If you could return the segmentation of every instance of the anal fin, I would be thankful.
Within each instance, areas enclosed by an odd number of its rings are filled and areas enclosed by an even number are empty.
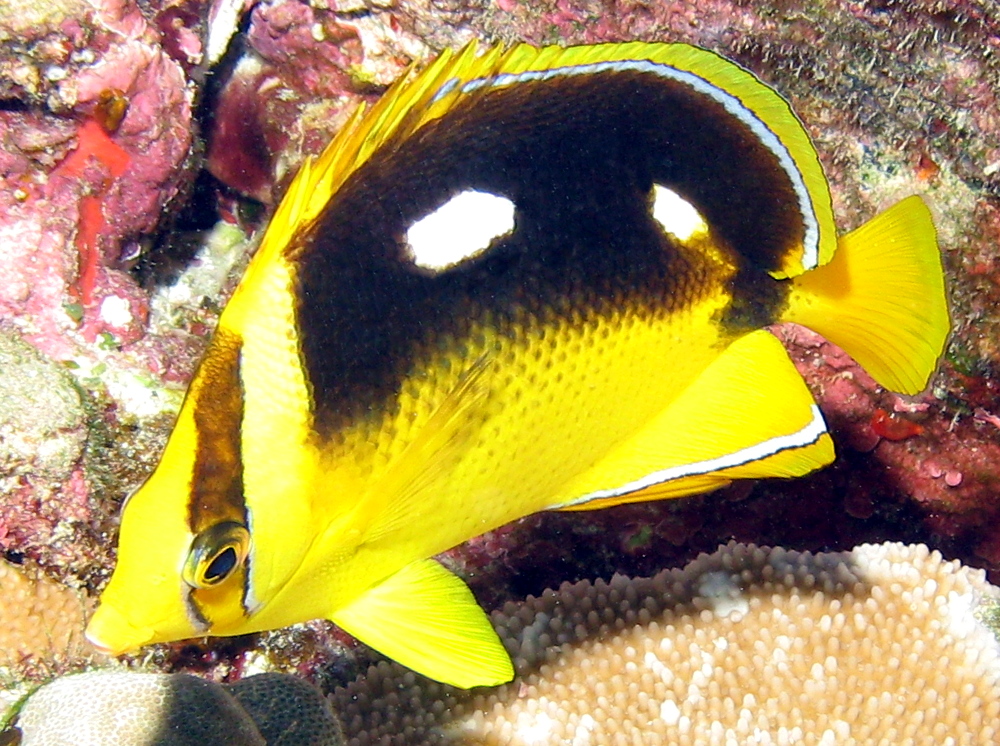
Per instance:
[[[400,663],[427,677],[462,688],[497,685],[512,680],[514,672],[510,658],[486,615],[464,583],[434,560],[427,559],[413,562],[332,615],[331,620],[358,639]]]
[[[834,459],[833,445],[815,401],[780,343],[769,333],[761,329],[737,340],[670,404],[637,433],[613,449],[604,459],[571,483],[551,508],[567,510],[596,509],[629,502],[677,497],[718,489],[735,479],[800,476],[830,463]]]

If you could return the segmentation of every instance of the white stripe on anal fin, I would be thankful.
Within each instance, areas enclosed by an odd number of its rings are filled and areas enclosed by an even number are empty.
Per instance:
[[[815,403],[811,408],[812,418],[808,424],[796,432],[775,437],[742,449],[710,459],[676,466],[653,472],[642,478],[625,484],[619,487],[591,492],[568,503],[553,506],[549,509],[558,509],[582,505],[592,501],[620,496],[639,491],[658,484],[687,477],[700,476],[756,462],[790,449],[801,448],[815,444],[827,430],[822,414]]]

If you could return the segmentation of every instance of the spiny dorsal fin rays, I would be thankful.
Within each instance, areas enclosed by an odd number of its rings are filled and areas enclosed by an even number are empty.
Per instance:
[[[288,193],[272,220],[258,255],[266,256],[287,246],[290,235],[315,219],[347,178],[375,152],[391,139],[405,136],[429,119],[420,115],[427,103],[447,80],[461,74],[472,63],[493,63],[499,52],[495,49],[480,59],[475,57],[477,47],[473,42],[458,53],[446,50],[425,70],[413,77],[412,66],[369,111],[361,105],[318,158],[307,158],[289,188]]]
[[[745,70],[711,52],[686,45],[637,42],[626,44],[563,48],[554,46],[539,49],[523,43],[505,51],[497,46],[480,55],[477,41],[456,52],[446,50],[422,72],[404,74],[369,112],[361,106],[317,159],[307,158],[271,222],[253,264],[266,264],[287,246],[293,233],[312,222],[348,177],[389,141],[406,137],[425,124],[447,113],[460,98],[476,94],[462,89],[471,80],[595,64],[635,60],[663,64],[691,74],[730,94],[757,117],[766,129],[784,146],[801,177],[817,220],[818,264],[825,264],[832,256],[837,242],[828,187],[814,149],[805,130],[784,99]],[[790,256],[778,276],[795,276],[803,272],[802,257]],[[476,90],[488,91],[486,84]]]
[[[307,157],[289,186],[269,224],[260,246],[247,272],[248,277],[258,266],[266,266],[273,262],[288,245],[292,235],[309,224],[317,217],[346,178],[392,137],[400,134],[399,126],[421,100],[430,97],[446,79],[453,76],[452,68],[460,68],[475,58],[476,44],[470,44],[458,54],[446,49],[430,66],[413,78],[413,66],[401,76],[370,110],[363,104],[357,108],[346,123],[318,157]]]

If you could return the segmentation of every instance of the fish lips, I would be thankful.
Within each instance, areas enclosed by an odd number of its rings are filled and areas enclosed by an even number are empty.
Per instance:
[[[96,610],[89,622],[85,631],[85,637],[93,646],[103,653],[113,656],[117,656],[138,648],[154,640],[155,633],[154,629],[134,626],[116,607],[103,602]]]

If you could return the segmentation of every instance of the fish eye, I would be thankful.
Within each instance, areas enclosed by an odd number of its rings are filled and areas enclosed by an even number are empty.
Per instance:
[[[228,578],[245,560],[249,552],[250,536],[246,527],[240,523],[228,521],[216,524],[201,532],[192,542],[184,568],[183,577],[186,583],[193,588],[200,589],[214,587]]]

